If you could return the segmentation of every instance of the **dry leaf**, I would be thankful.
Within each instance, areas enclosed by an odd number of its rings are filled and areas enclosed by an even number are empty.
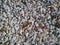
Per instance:
[[[22,29],[26,27],[30,24],[32,23],[27,21],[23,23],[22,28]]]

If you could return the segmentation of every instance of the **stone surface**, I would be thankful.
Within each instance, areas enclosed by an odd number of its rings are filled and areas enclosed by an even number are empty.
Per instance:
[[[60,45],[60,0],[0,0],[0,45]]]

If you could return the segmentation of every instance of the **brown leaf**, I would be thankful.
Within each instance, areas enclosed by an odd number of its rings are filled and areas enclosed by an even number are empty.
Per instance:
[[[23,23],[22,28],[22,29],[26,27],[30,24],[32,23],[27,21]]]

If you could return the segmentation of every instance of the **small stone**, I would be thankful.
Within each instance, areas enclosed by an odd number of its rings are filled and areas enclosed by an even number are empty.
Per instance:
[[[1,45],[3,43],[1,42],[0,42]]]
[[[55,22],[55,27],[60,28],[60,24],[57,22],[56,24]]]
[[[58,41],[60,41],[60,37],[58,37]]]
[[[4,26],[3,26],[0,31],[6,31],[8,29]]]
[[[7,41],[3,44],[8,45],[9,45],[9,41]]]

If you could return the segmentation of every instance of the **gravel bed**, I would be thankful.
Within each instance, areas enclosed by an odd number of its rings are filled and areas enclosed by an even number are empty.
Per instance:
[[[60,0],[0,0],[0,45],[60,45]]]

